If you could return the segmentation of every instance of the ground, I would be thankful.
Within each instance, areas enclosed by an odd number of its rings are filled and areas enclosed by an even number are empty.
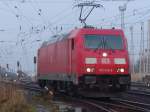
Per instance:
[[[57,112],[57,106],[53,105],[51,98],[47,96],[43,97],[45,96],[37,95],[33,94],[33,93],[26,90],[24,90],[15,85],[4,83],[0,83],[0,112],[42,112],[40,111],[45,112]]]

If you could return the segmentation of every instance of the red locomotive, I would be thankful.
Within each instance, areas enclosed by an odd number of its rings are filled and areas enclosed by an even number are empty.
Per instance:
[[[76,29],[72,31],[68,34],[61,36],[54,41],[45,42],[38,51],[38,65],[37,67],[38,81],[41,87],[47,86],[56,90],[64,90],[69,92],[90,91],[106,92],[110,93],[110,91],[122,91],[127,90],[130,85],[130,76],[129,61],[129,57],[127,47],[127,41],[124,34],[122,30],[118,29],[106,29],[84,28],[79,28],[81,29]]]

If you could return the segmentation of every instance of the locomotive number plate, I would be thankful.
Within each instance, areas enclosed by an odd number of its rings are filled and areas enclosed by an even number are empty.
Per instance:
[[[110,64],[110,59],[108,58],[102,58],[101,61],[102,64]]]

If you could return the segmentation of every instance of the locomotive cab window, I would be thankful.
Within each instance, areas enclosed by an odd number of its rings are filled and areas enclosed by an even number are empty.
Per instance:
[[[84,43],[85,41],[84,45],[85,43],[85,48],[98,49],[111,49],[116,50],[114,49],[121,50],[123,49],[123,41],[121,37],[122,36],[112,35],[85,35],[84,38]]]

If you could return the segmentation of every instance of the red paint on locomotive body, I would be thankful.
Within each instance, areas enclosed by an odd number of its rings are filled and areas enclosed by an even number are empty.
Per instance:
[[[86,29],[81,29],[76,37],[77,37],[76,40],[77,45],[76,48],[76,57],[77,65],[78,65],[76,69],[77,69],[78,75],[81,76],[84,74],[88,74],[103,75],[113,75],[122,74],[126,75],[130,74],[129,69],[129,59],[128,55],[126,39],[122,31],[123,30],[112,30],[114,29],[108,30],[104,30]],[[123,41],[123,48],[122,50],[102,49],[98,49],[96,50],[88,48],[85,48],[84,40],[84,36],[88,34],[92,35],[120,35]],[[85,61],[86,58],[96,58],[96,63],[94,64],[86,64]],[[127,63],[121,64],[115,64],[114,61],[115,58],[121,59],[125,59],[125,62]],[[90,67],[96,69],[94,71],[89,73],[87,71],[86,73],[86,68]],[[119,72],[117,72],[117,68],[124,68],[125,70],[123,73]],[[104,58],[103,53],[107,53],[107,56],[105,57]]]
[[[129,63],[129,59],[127,47],[127,41],[124,34],[122,30],[118,29],[102,29],[86,28],[82,28],[80,29],[76,29],[70,32],[66,37],[55,42],[50,42],[50,43],[43,46],[38,50],[38,72],[37,70],[39,80],[51,80],[72,81],[75,85],[79,84],[80,80],[81,77],[88,76],[120,76],[118,77],[125,76],[130,76]],[[99,42],[101,43],[96,43]]]

